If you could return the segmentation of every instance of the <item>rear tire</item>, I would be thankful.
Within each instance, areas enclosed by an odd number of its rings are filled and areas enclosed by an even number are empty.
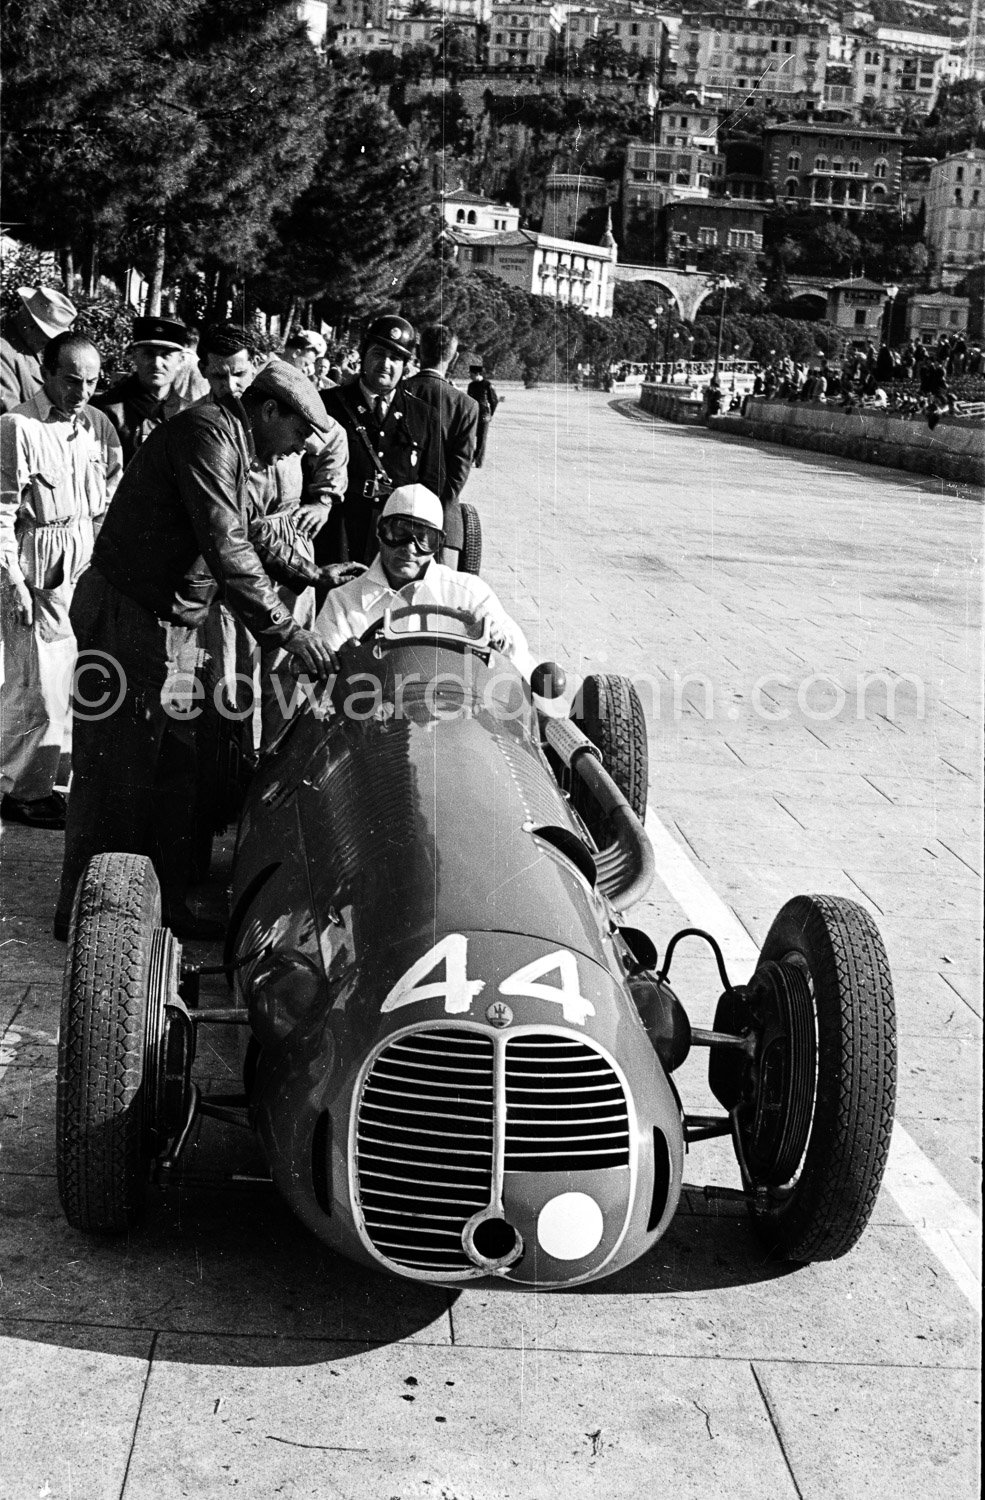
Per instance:
[[[645,717],[640,699],[631,680],[616,673],[586,676],[574,704],[571,716],[601,752],[603,764],[641,822],[645,819],[648,793],[648,752]],[[571,801],[600,849],[606,842],[606,820],[576,773],[571,778]]]
[[[135,1226],[142,1218],[151,1153],[145,1078],[148,1032],[159,1028],[162,1017],[152,1018],[148,998],[152,937],[161,924],[160,888],[152,864],[144,856],[110,853],[91,859],[78,887],[71,920],[63,986],[56,1097],[56,1158],[58,1189],[65,1215],[74,1228],[88,1232],[121,1233]]]
[[[460,506],[463,526],[463,544],[459,559],[458,571],[478,575],[481,567],[482,553],[482,531],[479,513],[474,506],[466,502],[461,502]]]
[[[887,1162],[894,1114],[897,1058],[894,997],[888,961],[879,932],[866,910],[848,899],[829,895],[797,896],[783,907],[772,924],[746,995],[723,1021],[751,1020],[754,1031],[787,981],[808,999],[798,1021],[789,1027],[785,1045],[791,1049],[791,1081],[770,1093],[770,1075],[761,1065],[765,1048],[757,1047],[756,1069],[750,1071],[738,1109],[739,1134],[756,1191],[751,1211],[758,1236],[773,1254],[797,1262],[839,1258],[855,1245],[871,1217]],[[813,1101],[805,1096],[813,1085]]]

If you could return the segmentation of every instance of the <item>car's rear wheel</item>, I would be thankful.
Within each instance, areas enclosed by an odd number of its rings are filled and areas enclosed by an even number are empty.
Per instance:
[[[714,1028],[754,1034],[754,1055],[747,1061],[734,1051],[712,1055],[711,1082],[715,1094],[733,1111],[737,1152],[751,1197],[751,1210],[757,1233],[770,1252],[790,1261],[834,1260],[853,1248],[871,1217],[886,1165],[893,1121],[896,1079],[895,1005],[888,961],[878,929],[863,907],[843,897],[816,895],[795,897],[780,910],[769,931],[750,986],[722,997]]]
[[[164,985],[153,980],[162,952],[161,903],[157,878],[150,860],[140,855],[109,853],[90,860],[79,886],[72,915],[64,975],[56,1095],[56,1163],[59,1194],[66,1217],[75,1228],[89,1232],[121,1233],[137,1225],[143,1213],[150,1160],[154,1154],[153,1075],[164,1027]]]
[[[480,571],[482,556],[482,531],[479,513],[474,506],[466,502],[460,502],[464,537],[457,570],[477,575]]]
[[[645,820],[648,790],[648,752],[645,717],[638,693],[629,678],[616,674],[599,674],[586,676],[573,706],[571,716],[601,752],[603,764],[641,821]],[[571,796],[573,805],[599,846],[603,847],[606,840],[605,818],[578,776],[571,777]]]

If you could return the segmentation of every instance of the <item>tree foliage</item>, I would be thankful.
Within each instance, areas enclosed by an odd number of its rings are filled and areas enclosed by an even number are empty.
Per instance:
[[[274,213],[302,189],[311,170],[305,146],[318,103],[318,60],[290,0],[82,0],[17,0],[7,8],[3,118],[6,214],[21,223],[36,243],[82,250],[99,241],[149,270],[164,250],[171,272],[190,265],[250,268],[258,263]]]
[[[332,82],[322,129],[314,137],[315,163],[311,184],[274,223],[277,241],[254,292],[285,304],[292,296],[324,302],[331,321],[362,314],[383,302],[391,302],[413,268],[430,252],[438,227],[428,212],[432,195],[427,173],[413,141],[383,99],[363,94],[347,77]]]

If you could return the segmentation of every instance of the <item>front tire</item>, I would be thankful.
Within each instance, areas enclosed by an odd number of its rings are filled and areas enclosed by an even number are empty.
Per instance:
[[[458,571],[478,575],[481,567],[482,553],[482,528],[478,511],[474,506],[466,502],[461,502],[460,506],[463,526],[463,545],[459,559]]]
[[[601,752],[603,764],[641,822],[645,820],[648,794],[648,751],[645,717],[637,691],[629,678],[616,674],[600,674],[586,676],[575,701],[571,716]],[[606,820],[578,776],[571,777],[571,801],[600,849],[606,841]]]
[[[152,943],[161,922],[160,888],[152,864],[146,857],[110,852],[89,861],[76,894],[69,935],[63,986],[56,1097],[56,1158],[58,1189],[65,1215],[74,1228],[87,1232],[123,1233],[142,1219],[152,1147],[147,1094],[153,1085],[145,1078],[148,1047],[159,1035],[163,1020],[163,996],[149,1002]]]
[[[865,909],[844,897],[817,895],[795,897],[780,910],[768,933],[757,968],[743,1000],[724,996],[721,1020],[732,1030],[737,1020],[757,1033],[756,1053],[734,1114],[739,1146],[753,1197],[751,1210],[757,1235],[771,1252],[786,1260],[803,1262],[839,1258],[854,1246],[871,1218],[887,1161],[894,1114],[897,1063],[894,996],[888,961],[879,931]]]

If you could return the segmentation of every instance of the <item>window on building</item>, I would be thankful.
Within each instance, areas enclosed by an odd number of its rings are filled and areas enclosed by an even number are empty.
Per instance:
[[[861,171],[861,163],[859,159],[855,158],[851,158],[848,163],[848,170],[849,174],[856,175]]]
[[[955,178],[956,182],[963,182],[964,178],[964,167],[960,165],[956,167]]]
[[[866,326],[867,320],[867,313],[865,308],[857,308],[854,313],[854,324],[857,328]]]
[[[887,176],[888,164],[886,158],[879,158],[874,162],[873,169],[873,174],[876,179],[883,179]]]
[[[788,178],[785,187],[787,197],[797,197],[799,190],[799,183],[797,178]]]
[[[972,189],[971,202],[974,205],[978,205],[980,200],[980,189]]]
[[[788,157],[787,161],[788,171],[799,171],[801,163],[801,158],[799,153],[791,153]]]
[[[770,44],[770,48],[771,52],[776,53],[779,48],[779,43],[777,39],[773,39]]]
[[[477,216],[475,210],[469,210],[467,217],[467,223],[471,225],[477,224]]]
[[[956,206],[963,206],[963,193],[961,187],[956,187],[954,191],[954,202]]]
[[[884,186],[880,184],[875,184],[872,189],[873,201],[880,201],[886,196],[886,190]]]
[[[697,241],[699,245],[707,247],[713,247],[717,245],[717,229],[705,227],[699,227],[697,234]]]
[[[462,209],[458,209],[456,216],[456,222],[461,223],[465,222],[465,211]]]
[[[828,158],[824,155],[817,155],[814,160],[814,170],[818,172],[828,171]]]
[[[728,243],[730,247],[751,249],[755,247],[755,232],[750,230],[730,229],[728,233]]]
[[[960,320],[960,314],[958,310],[952,310],[950,313],[950,323],[954,325],[958,324]]]
[[[839,157],[832,158],[832,171],[838,173],[843,172],[843,160]]]
[[[788,41],[784,43],[784,53],[789,55],[792,51],[792,42]]]

